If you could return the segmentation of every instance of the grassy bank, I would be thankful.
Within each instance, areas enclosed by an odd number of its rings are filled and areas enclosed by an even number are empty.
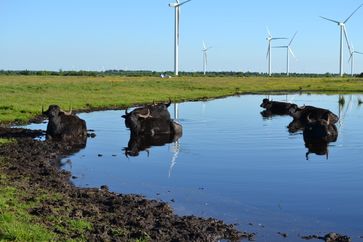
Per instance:
[[[293,77],[206,77],[182,77],[167,79],[163,79],[156,77],[73,77],[51,76],[27,76],[0,76],[0,122],[24,122],[41,113],[42,104],[46,107],[50,104],[59,104],[66,110],[71,104],[73,109],[86,110],[104,108],[120,108],[142,103],[172,99],[174,101],[193,100],[205,98],[212,98],[236,94],[253,93],[268,93],[280,91],[285,92],[328,92],[333,93],[352,92],[363,93],[363,79],[355,78],[325,78],[319,77],[315,78]]]

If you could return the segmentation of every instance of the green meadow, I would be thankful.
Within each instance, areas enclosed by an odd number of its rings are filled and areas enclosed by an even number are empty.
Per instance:
[[[42,76],[0,75],[0,122],[5,123],[15,122],[22,123],[41,113],[42,105],[46,108],[51,104],[59,104],[64,110],[72,106],[73,110],[117,109],[156,101],[166,101],[170,99],[177,102],[189,100],[207,99],[239,94],[256,93],[295,92],[358,93],[363,93],[363,78],[337,77],[223,77],[176,77],[168,79],[162,79],[158,77],[146,77],[98,76],[93,77],[77,76]]]

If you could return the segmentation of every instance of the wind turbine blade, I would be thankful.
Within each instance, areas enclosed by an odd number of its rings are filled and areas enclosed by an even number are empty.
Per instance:
[[[290,46],[294,39],[297,33],[297,31],[296,31],[293,36],[291,40],[288,45],[289,46]]]
[[[267,25],[266,27],[267,32],[270,38],[271,36],[272,38],[272,36],[268,27]]]
[[[287,48],[289,46],[274,46],[271,48]]]
[[[207,48],[205,42],[203,40],[203,49],[206,50]]]
[[[270,53],[270,43],[269,43],[267,51],[266,58],[267,59]]]
[[[271,38],[271,40],[285,39],[288,39],[284,37],[278,37],[276,38]]]
[[[296,59],[296,57],[293,52],[291,48],[289,46],[288,49],[292,56]]]
[[[188,0],[181,3],[178,3],[177,7],[178,7],[185,4],[186,3],[191,1],[192,0]]]
[[[207,52],[203,52],[205,53],[205,63],[207,66],[208,63]]]
[[[354,54],[355,53],[357,52],[352,52],[350,55],[349,59],[348,60],[348,64],[350,62]]]
[[[363,55],[363,53],[361,52],[355,51],[355,53]]]
[[[345,23],[358,11],[363,5],[362,3],[347,19],[342,23]]]
[[[352,53],[352,51],[349,41],[347,33],[345,26],[344,24],[343,26],[343,30],[347,45],[350,53]]]
[[[180,3],[179,0],[177,0],[175,1],[179,4]]]
[[[324,19],[335,23],[340,24],[340,22],[338,21],[327,18],[320,16],[320,17]]]
[[[207,51],[213,47],[211,46],[212,47],[207,47],[206,51]]]

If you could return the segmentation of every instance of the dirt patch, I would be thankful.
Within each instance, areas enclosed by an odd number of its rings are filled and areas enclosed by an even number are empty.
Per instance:
[[[75,187],[70,181],[71,174],[60,169],[59,162],[61,158],[78,151],[77,147],[70,146],[64,143],[58,143],[47,141],[43,142],[24,137],[32,137],[39,131],[31,131],[22,129],[8,129],[6,133],[3,129],[0,129],[0,136],[16,138],[17,142],[0,146],[0,156],[6,159],[1,165],[1,172],[6,174],[12,185],[26,191],[23,200],[27,202],[39,200],[40,191],[45,194],[59,194],[50,198],[44,199],[28,211],[36,217],[38,222],[43,224],[62,238],[83,238],[88,241],[128,241],[143,238],[150,241],[215,241],[222,239],[237,241],[243,239],[254,240],[254,234],[247,233],[238,231],[233,225],[228,225],[216,219],[205,219],[192,216],[176,216],[168,204],[154,200],[148,200],[140,196],[119,194],[108,191],[107,187],[88,189]],[[89,222],[92,226],[84,230],[63,230],[61,226],[63,222],[53,218],[63,218],[61,217],[77,220],[83,220]]]

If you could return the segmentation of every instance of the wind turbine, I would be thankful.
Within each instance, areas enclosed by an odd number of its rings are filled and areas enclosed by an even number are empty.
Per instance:
[[[336,23],[340,28],[340,63],[339,72],[340,76],[343,76],[343,35],[345,36],[347,44],[348,44],[348,49],[349,47],[350,49],[349,44],[347,37],[346,29],[345,25],[347,22],[358,10],[360,8],[363,6],[363,4],[361,4],[346,20],[342,22],[335,20],[327,18],[320,16],[322,18],[328,21],[330,21]]]
[[[268,48],[266,58],[268,58],[268,73],[270,77],[271,75],[271,68],[272,64],[271,57],[271,44],[272,40],[284,39],[288,39],[283,37],[276,38],[272,37],[272,36],[267,26],[268,37],[266,39],[268,42]]]
[[[203,71],[204,75],[206,75],[208,60],[207,55],[207,51],[212,47],[207,47],[204,41],[203,42],[203,50],[202,48],[203,56]]]
[[[174,72],[176,76],[178,76],[179,70],[179,29],[180,11],[180,6],[192,0],[188,0],[181,3],[180,2],[179,0],[176,0],[176,3],[171,3],[170,2],[169,7],[175,8],[175,28],[174,32],[175,36],[174,45]]]
[[[363,55],[363,53],[358,51],[355,51],[353,45],[350,50],[350,57],[348,61],[349,62],[350,60],[351,64],[351,76],[353,76],[354,70],[354,54],[359,54]]]
[[[291,46],[292,43],[297,33],[296,31],[295,33],[287,46],[275,46],[272,48],[286,48],[287,52],[287,69],[286,73],[288,77],[289,75],[289,58],[291,52],[291,55],[295,58],[296,58],[290,46]]]

